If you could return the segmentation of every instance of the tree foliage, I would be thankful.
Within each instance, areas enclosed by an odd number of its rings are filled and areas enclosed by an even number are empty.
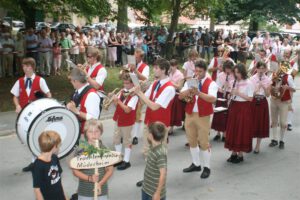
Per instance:
[[[35,21],[35,17],[36,11],[40,11],[51,17],[58,18],[65,20],[69,18],[71,13],[74,13],[87,18],[89,20],[97,16],[101,19],[105,17],[110,14],[111,7],[110,3],[106,0],[50,0],[52,1],[46,0],[0,0],[0,5],[4,8],[8,9],[10,14],[14,17],[21,19],[24,18],[26,26],[33,26]]]
[[[230,24],[240,20],[249,20],[250,18],[250,23],[257,23],[263,21],[275,21],[281,24],[287,23],[288,24],[294,24],[298,20],[300,20],[300,9],[295,5],[300,2],[299,0],[285,0],[287,1],[279,0],[224,0],[224,9],[218,9],[214,10],[214,12],[219,21],[226,21]]]

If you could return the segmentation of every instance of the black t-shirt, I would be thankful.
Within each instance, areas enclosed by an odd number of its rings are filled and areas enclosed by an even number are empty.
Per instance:
[[[62,168],[61,167],[57,156],[53,155],[51,160],[50,162],[46,162],[37,158],[34,163],[34,169],[32,173],[33,179],[33,188],[40,188],[42,194],[45,200],[65,200],[65,198],[62,186],[61,181]]]

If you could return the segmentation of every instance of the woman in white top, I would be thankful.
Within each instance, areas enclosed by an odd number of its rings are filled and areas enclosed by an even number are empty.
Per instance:
[[[243,161],[243,152],[248,153],[252,151],[252,127],[251,102],[253,98],[253,88],[251,82],[247,78],[247,72],[244,64],[240,63],[234,67],[234,72],[235,80],[232,82],[231,99],[228,112],[228,118],[227,122],[226,133],[225,148],[229,149],[232,153],[230,157],[227,161],[234,163],[239,163]]]
[[[195,50],[191,50],[188,55],[188,61],[185,62],[183,66],[183,72],[185,79],[192,78],[194,75],[195,67],[194,63],[197,58],[199,58],[199,55],[197,51]]]
[[[230,83],[232,83],[234,79],[233,71],[234,63],[230,60],[226,60],[223,64],[223,70],[218,76],[217,81],[218,89],[216,107],[223,107],[227,108],[228,104],[227,100],[231,90],[231,86]],[[222,112],[214,113],[211,128],[217,131],[217,135],[215,136],[213,140],[217,141],[221,139],[221,132],[223,132],[223,136],[222,139],[223,143],[225,141],[226,133],[226,128],[228,112],[226,111]]]
[[[253,119],[252,121],[253,138],[257,138],[257,142],[254,151],[255,154],[258,154],[259,152],[261,140],[263,138],[268,138],[269,136],[270,123],[269,116],[269,108],[267,99],[270,95],[270,90],[272,82],[271,78],[267,76],[266,77],[267,66],[265,62],[260,61],[256,63],[256,67],[257,73],[253,75],[250,79],[253,85],[254,89],[254,97],[252,103],[252,112]]]

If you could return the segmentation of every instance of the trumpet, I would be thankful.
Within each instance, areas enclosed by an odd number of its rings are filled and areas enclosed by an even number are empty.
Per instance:
[[[77,67],[82,70],[85,71],[86,71],[87,67],[88,67],[88,63],[86,62],[83,64],[77,64]]]
[[[112,92],[107,95],[108,96],[104,98],[103,103],[103,107],[105,110],[109,110],[108,109],[113,101],[113,96],[116,95],[118,96],[120,94],[122,90],[119,90],[119,88],[115,88]]]

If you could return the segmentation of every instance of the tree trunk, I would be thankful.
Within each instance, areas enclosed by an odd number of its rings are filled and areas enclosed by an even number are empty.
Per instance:
[[[210,31],[214,31],[215,27],[215,18],[212,16],[210,16],[210,25],[209,29]]]
[[[117,23],[117,30],[120,31],[127,31],[128,29],[128,13],[127,8],[128,10],[128,4],[127,0],[118,0],[118,6]]]
[[[166,55],[167,59],[171,59],[173,52],[173,43],[171,42],[173,39],[173,35],[175,31],[177,28],[179,18],[180,14],[180,10],[181,0],[172,0],[172,4],[173,8],[172,11],[171,22],[169,30],[169,34],[167,38],[166,49]]]
[[[251,17],[250,20],[249,27],[249,31],[258,31],[259,25],[258,21]]]
[[[28,28],[34,28],[35,30],[35,22],[36,10],[31,4],[26,1],[20,0],[19,3],[20,6],[24,14],[25,22],[25,27]]]

